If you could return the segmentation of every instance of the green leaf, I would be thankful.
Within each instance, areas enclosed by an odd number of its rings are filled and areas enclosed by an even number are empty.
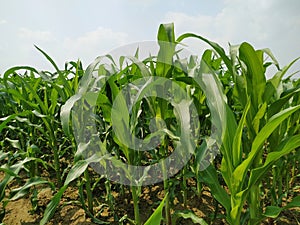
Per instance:
[[[285,209],[293,208],[296,207],[300,207],[300,195],[299,195],[295,197],[294,197],[291,202],[287,204],[284,208]]]
[[[11,166],[10,167],[4,166],[1,167],[3,171],[7,172],[4,178],[0,183],[0,203],[2,200],[5,196],[5,191],[7,184],[15,178],[13,177],[17,177],[19,172],[24,166],[25,163],[29,162],[34,160],[34,158],[25,158],[25,159],[19,162],[18,162]]]
[[[67,188],[70,183],[82,175],[85,171],[90,163],[94,162],[98,162],[103,158],[96,155],[94,155],[89,158],[85,160],[80,160],[75,163],[68,174],[63,187],[61,187],[59,191],[55,195],[47,206],[45,211],[44,216],[40,223],[40,225],[42,225],[46,224],[49,220],[53,216],[62,196],[64,192]]]
[[[229,188],[230,190],[231,188],[231,184],[230,180],[232,175],[232,171],[234,170],[233,161],[233,154],[240,154],[237,152],[233,152],[238,150],[233,150],[233,142],[235,134],[237,130],[237,126],[236,121],[234,115],[232,111],[229,107],[230,106],[226,105],[226,124],[224,133],[223,142],[221,148],[221,152],[223,156],[223,159],[221,165],[221,169],[222,175],[225,181]]]
[[[228,56],[227,56],[225,51],[221,46],[214,42],[210,41],[207,39],[201,36],[191,33],[186,33],[177,38],[176,42],[180,42],[187,38],[191,38],[190,37],[199,39],[205,42],[211,46],[220,56],[223,60],[226,65],[226,66],[232,74],[233,68],[231,62],[231,61]]]
[[[282,81],[283,76],[284,76],[293,64],[297,62],[300,58],[300,57],[299,57],[295,59],[290,63],[284,67],[279,71],[269,80],[273,85],[276,90],[277,88]]]
[[[283,209],[279,207],[275,206],[267,206],[264,214],[263,215],[270,218],[274,218],[274,219],[278,217]]]
[[[0,151],[0,161],[1,161],[7,158],[12,154],[9,152]],[[0,171],[1,169],[3,167],[0,167]]]
[[[260,121],[264,116],[266,112],[267,108],[267,103],[263,103],[259,108],[254,118],[253,119],[252,124],[255,132],[258,133],[260,126]]]
[[[261,50],[262,51],[266,54],[272,59],[273,63],[277,68],[279,71],[280,69],[280,68],[279,64],[277,60],[270,49],[269,48],[266,48]]]
[[[56,209],[60,202],[60,200],[64,192],[67,188],[68,186],[66,185],[61,188],[60,189],[54,196],[48,204],[45,210],[44,215],[41,221],[40,220],[40,225],[44,225],[51,219],[54,214]]]
[[[70,136],[70,121],[71,111],[74,105],[78,100],[82,98],[82,95],[80,94],[76,94],[72,96],[61,108],[60,116],[63,130],[64,131],[66,135]]]
[[[232,144],[233,165],[233,168],[235,168],[241,163],[242,159],[242,139],[243,129],[245,125],[246,121],[246,117],[248,112],[250,108],[251,103],[249,98],[248,97],[248,102],[243,112],[242,117],[239,122],[238,126],[236,130]],[[229,125],[230,127],[230,124]]]
[[[175,53],[175,47],[176,45],[175,42],[174,25],[175,24],[172,23],[168,24],[161,24],[159,28],[157,39],[158,39],[158,43],[160,47],[157,58],[156,73],[157,77],[158,76],[166,77],[173,64],[173,56]]]
[[[18,174],[17,174],[9,168],[4,167],[0,167],[0,171],[1,171],[5,173],[9,176],[12,177],[19,177]]]
[[[44,115],[39,112],[35,110],[33,110],[32,113],[36,116],[40,118],[46,118],[47,116],[48,115]]]
[[[158,207],[150,217],[145,223],[144,225],[149,225],[160,224],[163,217],[162,215],[162,211],[164,206],[165,201],[168,195],[168,193],[167,193]]]
[[[248,189],[250,189],[252,185],[254,185],[258,183],[258,182],[262,180],[266,173],[275,162],[285,155],[290,153],[292,151],[300,146],[300,135],[297,135],[290,137],[284,141],[279,145],[277,150],[273,152],[270,152],[267,156],[264,165],[258,168],[256,168],[251,171],[250,178],[248,184]]]
[[[100,157],[95,154],[90,157],[86,159],[77,161],[73,166],[68,174],[66,179],[64,183],[64,186],[68,185],[68,184],[82,175],[87,168],[90,163],[99,162],[106,156],[104,156]]]
[[[292,90],[289,90],[289,92],[285,94],[284,92],[283,95],[283,96],[271,104],[267,112],[268,118],[272,117],[275,114],[280,111],[289,100],[296,94],[300,92],[300,88],[296,88]]]
[[[37,87],[34,86],[28,82],[27,82],[24,80],[22,80],[24,85],[27,87],[30,92],[31,96],[32,94],[33,96],[37,102],[39,106],[42,111],[42,113],[46,115],[47,113],[47,108],[37,92]]]
[[[64,75],[59,69],[58,67],[50,56],[45,52],[41,49],[35,45],[35,48],[42,53],[53,66],[58,74],[60,79],[62,80],[64,87],[67,91],[70,97],[73,94],[72,89],[69,83]]]
[[[300,196],[296,196],[298,197],[293,198],[291,202],[286,205],[286,206],[282,208],[277,206],[267,206],[265,212],[262,214],[266,217],[274,218],[274,219],[278,217],[282,211],[288,209],[296,207],[300,207]]]
[[[85,160],[78,160],[80,161],[76,162],[74,166],[73,166],[68,174],[66,179],[64,183],[64,186],[69,184],[71,182],[76,179],[84,173],[84,172],[87,168],[89,164],[90,163]]]
[[[199,173],[201,181],[202,180],[208,185],[210,189],[212,194],[214,197],[226,210],[228,213],[230,210],[230,198],[226,191],[224,190],[220,184],[218,178],[217,171],[211,164],[208,168],[203,171],[200,171]]]
[[[242,186],[247,174],[247,170],[249,169],[254,159],[257,155],[261,148],[265,142],[265,141],[278,126],[293,113],[300,109],[300,104],[299,106],[291,107],[278,113],[272,117],[260,131],[255,138],[252,144],[251,151],[248,156],[234,171],[232,176],[233,194],[238,192],[241,190]]]
[[[54,87],[51,91],[50,100],[51,100],[51,104],[49,108],[48,109],[48,113],[51,115],[53,115],[57,112],[55,111],[59,104],[58,103],[59,94],[57,90]]]
[[[173,215],[172,216],[172,224],[176,224],[177,219],[179,218],[190,219],[192,220],[194,224],[207,225],[208,225],[203,218],[200,218],[196,216],[193,212],[188,210],[183,210],[185,211],[175,211]]]
[[[14,96],[14,97],[17,101],[18,102],[24,101],[22,102],[24,102],[33,108],[37,110],[40,110],[39,105],[35,103],[30,101],[23,97],[23,96],[19,91],[12,89],[7,89],[3,90],[7,93],[8,93]]]
[[[166,42],[175,43],[175,38],[174,27],[174,23],[171,23],[167,24],[160,24],[158,33],[157,37],[158,41]]]
[[[18,117],[23,116],[27,116],[30,112],[31,111],[27,111],[27,110],[22,112],[14,114],[13,114],[9,116],[2,118],[0,118],[0,121],[4,121],[0,123],[0,134],[4,128],[6,128],[7,123],[11,122],[13,120]]]
[[[7,138],[4,139],[9,142],[13,148],[20,149],[21,149],[20,141],[18,140],[14,140]]]
[[[35,177],[31,178],[22,186],[18,188],[12,190],[10,194],[11,194],[10,200],[14,201],[22,197],[26,194],[27,194],[27,191],[30,187],[43,184],[49,184],[54,190],[54,185],[53,183],[43,179],[43,178],[38,177]]]
[[[4,80],[7,80],[9,76],[9,75],[13,74],[18,70],[25,70],[32,71],[32,72],[37,74],[38,72],[35,68],[28,66],[15,66],[17,67],[13,67],[7,70],[3,75]]]
[[[247,67],[246,75],[247,85],[247,91],[251,98],[251,101],[255,109],[257,110],[259,105],[263,103],[262,97],[265,90],[266,83],[266,79],[264,73],[262,58],[262,55],[260,51],[255,51],[253,47],[249,44],[245,42],[243,43],[242,43],[239,49],[239,53],[240,59],[244,62]]]

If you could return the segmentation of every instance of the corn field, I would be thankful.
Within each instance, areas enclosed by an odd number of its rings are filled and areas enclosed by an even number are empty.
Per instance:
[[[176,38],[173,24],[161,24],[157,33],[158,53],[145,58],[140,58],[138,48],[132,57],[122,56],[116,59],[109,55],[99,57],[85,69],[80,61],[67,62],[64,68],[59,68],[48,54],[36,46],[37,51],[52,65],[54,72],[38,70],[28,66],[21,66],[8,69],[0,78],[0,196],[0,224],[65,224],[55,219],[62,207],[75,206],[81,209],[87,222],[78,224],[132,224],[139,225],[212,224],[249,225],[262,224],[300,224],[300,80],[288,71],[299,58],[282,68],[269,49],[256,49],[250,44],[245,42],[225,49],[218,44],[196,34],[186,33]],[[9,222],[12,215],[9,205],[21,199],[30,201],[29,213],[36,216],[33,223]],[[180,56],[181,48],[185,39],[196,39],[209,45],[202,55]],[[50,197],[43,204],[38,198],[45,189],[50,190]],[[270,67],[276,72],[268,78]],[[67,198],[69,190],[76,196]],[[138,148],[147,148],[141,152]],[[135,168],[144,168],[140,172]]]

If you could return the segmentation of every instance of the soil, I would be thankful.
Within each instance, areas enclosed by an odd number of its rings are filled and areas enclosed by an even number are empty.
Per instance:
[[[3,222],[6,225],[38,225],[43,215],[43,212],[53,195],[54,194],[50,188],[46,187],[40,187],[38,197],[38,209],[33,213],[30,196],[14,201],[9,202],[6,207],[6,213]],[[54,216],[46,225],[91,225],[95,224],[86,214],[78,202],[78,187],[68,187]],[[192,210],[197,216],[205,219],[205,221],[211,221],[214,215],[216,204],[210,193],[208,188],[204,187],[200,197],[199,197],[193,192],[188,193],[186,206],[182,203],[184,199],[173,199],[174,209],[177,210]],[[140,212],[142,221],[146,221],[158,205],[164,196],[163,186],[161,185],[142,187],[142,193],[140,203]],[[115,214],[119,219],[125,215],[129,218],[134,218],[133,205],[131,198],[130,192],[126,187],[123,195],[113,190],[112,194],[114,198]],[[266,221],[262,224],[295,225],[299,225],[300,217],[300,208],[296,208],[282,213],[280,217],[276,222],[272,221]],[[114,221],[113,213],[109,209],[108,205],[104,203],[99,205],[99,207],[94,210],[101,212],[100,215],[101,220],[109,222],[111,224],[120,224]],[[188,225],[195,224],[190,220],[178,219],[176,224],[181,224]],[[216,218],[212,224],[220,225],[223,224],[227,224],[224,218]],[[218,205],[218,217],[222,217],[224,211],[220,205]],[[175,195],[177,196],[182,196],[179,187],[175,192],[180,192]],[[0,173],[0,182],[3,178],[3,174]],[[102,198],[95,193],[95,197],[100,199]],[[127,222],[123,222],[124,225],[130,224]],[[99,195],[103,193],[102,190]]]

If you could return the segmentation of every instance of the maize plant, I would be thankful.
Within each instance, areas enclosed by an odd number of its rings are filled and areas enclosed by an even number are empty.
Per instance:
[[[69,186],[78,190],[77,199],[67,203],[80,206],[93,224],[168,224],[244,224],[279,223],[282,214],[300,206],[299,190],[300,104],[300,80],[289,74],[289,70],[299,58],[282,68],[269,48],[256,50],[251,44],[245,42],[238,45],[229,45],[228,51],[216,43],[196,34],[186,33],[176,38],[173,24],[160,24],[157,35],[156,52],[143,56],[142,47],[136,48],[132,54],[115,57],[111,54],[100,56],[85,69],[80,61],[66,63],[64,69],[59,69],[54,60],[39,48],[35,47],[53,66],[54,72],[40,71],[28,66],[14,67],[6,71],[0,79],[0,146],[0,174],[4,175],[0,183],[0,225],[10,214],[5,210],[8,204],[21,198],[30,199],[33,213],[42,212],[37,223],[47,224],[65,204],[64,197]],[[212,48],[204,50],[202,55],[187,54],[184,40],[192,37],[208,44]],[[43,186],[50,186],[53,196],[44,209],[38,203],[37,197]],[[209,192],[211,200],[205,207],[213,208],[213,212],[202,215],[196,213],[205,199],[204,192]],[[150,193],[158,188],[163,197],[156,199]],[[120,210],[119,200],[128,201],[128,208]],[[145,208],[145,196],[155,201]],[[270,67],[274,67],[276,72],[268,79]],[[108,210],[109,219],[103,215],[104,208]],[[295,222],[300,213],[296,208]],[[197,202],[190,206],[194,198]],[[146,210],[151,213],[145,215]]]

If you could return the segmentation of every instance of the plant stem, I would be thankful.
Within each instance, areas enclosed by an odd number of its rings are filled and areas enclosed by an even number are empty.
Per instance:
[[[200,175],[197,175],[197,193],[198,197],[201,197],[202,185],[202,184],[198,176]]]
[[[84,175],[86,182],[87,199],[88,203],[88,208],[91,214],[94,214],[93,209],[93,198],[91,188],[91,184],[90,177],[88,171],[89,170],[85,170]]]
[[[250,212],[250,219],[252,219],[254,220],[260,217],[259,213],[260,211],[260,190],[259,183],[257,183],[250,188],[250,204],[249,208]],[[261,161],[263,154],[263,149],[261,149],[259,153],[255,159],[254,160],[253,167],[256,168],[262,165],[262,159]]]
[[[171,225],[172,223],[171,218],[170,205],[170,201],[169,194],[166,198],[165,203],[165,211],[166,223],[167,225]],[[169,185],[167,177],[167,171],[164,163],[162,163],[162,168],[164,180],[164,188],[165,194],[168,193]]]
[[[241,202],[235,203],[235,199],[234,201],[233,196],[231,196],[231,205],[232,207],[236,207],[237,210],[235,211],[234,212],[231,208],[231,211],[228,216],[227,218],[227,222],[231,225],[240,225],[242,209],[243,207],[243,202]]]
[[[140,215],[139,210],[139,199],[138,188],[136,186],[132,186],[132,195],[134,207],[135,223],[137,225],[141,225]]]
[[[59,188],[62,187],[61,173],[60,170],[59,153],[58,146],[57,148],[56,138],[53,130],[49,122],[44,118],[43,117],[43,122],[44,122],[47,129],[49,133],[50,137],[49,139],[51,148],[53,149],[54,159],[54,166],[56,174],[57,182],[58,182],[58,186]]]
[[[57,147],[54,143],[52,144],[53,148],[54,160],[54,164],[56,175],[57,180],[58,184],[59,189],[62,185],[61,174],[60,170],[59,155]]]
[[[188,171],[187,171],[186,167],[184,167],[183,172],[183,203],[185,208],[187,205],[187,180],[185,174],[187,174]]]
[[[215,212],[214,213],[212,222],[214,223],[217,218],[217,216],[219,209],[219,204],[214,198],[215,208]]]
[[[250,195],[250,207],[249,205],[250,213],[250,218],[253,219],[257,219],[259,217],[258,212],[259,214],[260,205],[259,200],[259,187],[260,186],[256,185],[252,187],[251,186]]]

